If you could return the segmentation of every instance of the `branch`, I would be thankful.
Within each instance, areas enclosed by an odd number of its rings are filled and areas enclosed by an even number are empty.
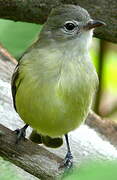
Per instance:
[[[11,61],[12,63],[17,64],[17,63],[16,59],[4,48],[0,43],[0,59],[4,60],[5,61]]]
[[[62,159],[56,155],[48,151],[42,147],[26,139],[24,140],[26,141],[20,141],[20,143],[16,145],[15,143],[16,139],[16,136],[14,132],[0,124],[0,156],[1,156],[6,160],[7,160],[20,167],[31,174],[43,180],[44,179],[56,179],[58,175],[59,175],[61,171],[58,170],[59,165],[60,167],[60,162],[62,162]]]
[[[117,123],[114,121],[107,119],[103,119],[97,115],[93,112],[90,112],[86,121],[86,124],[90,127],[94,129],[99,133],[103,135],[104,135],[104,138],[105,136],[107,140],[116,147],[117,147]]]
[[[10,19],[16,21],[20,21],[43,24],[46,20],[52,8],[61,4],[72,4],[79,5],[84,8],[88,10],[92,17],[93,18],[99,19],[104,21],[107,25],[106,27],[98,28],[95,32],[95,36],[99,38],[107,40],[113,42],[117,43],[117,25],[116,27],[117,21],[117,5],[116,0],[108,1],[110,0],[97,0],[99,1],[88,0],[40,0],[0,0],[0,17],[6,19]]]

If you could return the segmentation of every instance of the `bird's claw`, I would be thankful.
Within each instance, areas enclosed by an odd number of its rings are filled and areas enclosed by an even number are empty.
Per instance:
[[[26,132],[24,128],[20,128],[22,129],[17,129],[13,132],[15,132],[17,136],[16,140],[16,144],[18,144],[18,143],[21,139],[24,140],[25,140]]]
[[[65,157],[64,161],[60,164],[60,168],[66,168],[64,169],[69,170],[71,167],[72,169],[73,163],[73,157],[71,153],[72,152],[68,152]]]
[[[73,157],[71,153],[72,152],[68,152],[64,160],[64,166],[65,168],[70,169],[73,165]]]

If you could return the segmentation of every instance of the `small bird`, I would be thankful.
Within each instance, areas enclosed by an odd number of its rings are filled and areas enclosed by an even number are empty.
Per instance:
[[[68,133],[78,127],[86,118],[91,107],[92,102],[98,83],[98,79],[96,71],[90,59],[89,48],[92,40],[93,30],[96,27],[104,25],[102,21],[92,19],[87,11],[79,6],[71,5],[63,5],[53,8],[49,16],[40,33],[37,41],[24,53],[15,69],[12,79],[12,93],[14,105],[16,111],[24,122],[26,123],[24,127],[16,130],[17,134],[17,141],[18,141],[25,136],[26,127],[30,126],[34,129],[30,137],[31,140],[38,143],[42,143],[49,147],[59,147],[62,143],[63,134],[65,136],[67,147],[67,153],[64,160],[64,167],[70,168],[73,163],[73,159],[68,138]]]

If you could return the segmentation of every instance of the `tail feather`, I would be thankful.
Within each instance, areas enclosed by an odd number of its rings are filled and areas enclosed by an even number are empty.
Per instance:
[[[33,130],[30,135],[29,138],[32,142],[34,142],[38,144],[42,144],[42,137],[39,133],[38,134],[36,130]]]
[[[48,136],[44,136],[36,132],[38,131],[34,130],[33,130],[29,138],[30,140],[36,143],[41,144],[43,143],[45,146],[53,148],[57,148],[61,146],[63,143],[63,139],[61,137],[53,138]]]

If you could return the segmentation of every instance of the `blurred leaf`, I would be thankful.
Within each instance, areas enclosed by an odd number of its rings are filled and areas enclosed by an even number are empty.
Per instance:
[[[19,22],[15,22],[7,20],[0,20],[0,41],[3,45],[11,54],[17,58],[19,57],[36,38],[41,28],[41,25],[34,24],[28,23]]]
[[[20,180],[23,178],[17,174],[16,170],[12,167],[10,162],[6,161],[4,161],[1,157],[0,160],[0,180]]]
[[[102,85],[104,90],[107,90],[112,93],[117,94],[117,54],[116,52],[109,49],[107,49],[109,50],[105,52],[104,62],[103,75],[102,73],[103,79],[103,83]],[[96,68],[98,67],[98,53],[99,49],[98,45],[99,41],[98,39],[94,39],[94,45],[92,47],[90,53],[91,51],[91,56],[93,61]]]
[[[101,163],[97,162],[91,162],[84,165],[82,165],[77,169],[75,169],[71,175],[66,176],[66,177],[62,179],[65,180],[116,180],[117,178],[117,162],[105,162]]]
[[[107,52],[105,56],[105,62],[106,60],[104,70],[104,76],[103,80],[104,84],[103,84],[105,88],[109,89],[109,91],[111,91],[113,93],[117,93],[117,53],[110,51],[112,52]]]

